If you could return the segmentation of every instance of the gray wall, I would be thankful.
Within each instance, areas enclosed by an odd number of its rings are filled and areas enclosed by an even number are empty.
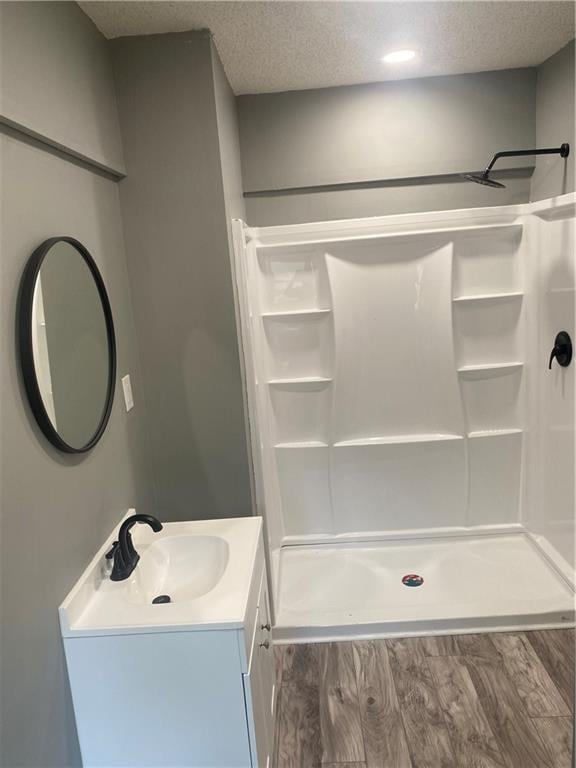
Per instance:
[[[114,91],[111,87],[112,69],[107,43],[91,21],[74,2],[15,2],[0,4],[11,8],[2,14],[2,59],[5,64],[0,92],[0,120],[14,124],[53,143],[114,171],[123,173],[123,158]]]
[[[215,45],[212,43],[211,47],[213,76],[222,183],[223,187],[231,273],[236,315],[236,330],[238,350],[242,349],[241,319],[239,313],[239,303],[237,287],[232,226],[233,219],[246,220],[246,210],[243,195],[243,186],[241,166],[241,156],[237,104],[237,100],[229,83]],[[244,432],[251,494],[252,510],[255,513],[254,469],[252,463],[246,380],[246,373],[243,354],[239,354],[239,359],[244,411]]]
[[[576,141],[575,130],[575,42],[574,40],[537,68],[536,112],[536,140],[539,147],[558,146],[563,142],[570,142],[572,151],[566,160],[556,156],[545,156],[537,158],[536,167],[532,181],[531,200],[540,200],[575,190]]]
[[[212,43],[211,50],[213,81],[220,157],[220,163],[225,204],[229,215],[228,229],[231,233],[230,218],[243,218],[245,214],[245,206],[243,196],[243,184],[241,166],[240,143],[237,107],[237,100],[228,81],[216,48]]]
[[[247,219],[251,225],[282,223],[520,202],[528,200],[531,168],[525,159],[503,163],[498,167],[516,169],[503,174],[508,189],[498,191],[460,181],[458,173],[482,169],[497,149],[532,145],[535,139],[535,69],[521,69],[304,91],[242,96],[238,98],[244,187],[246,193],[293,188],[283,194],[265,194],[247,199]],[[303,187],[338,185],[352,185],[344,189],[302,190]],[[377,179],[402,179],[386,186],[372,183]]]
[[[2,194],[0,256],[0,390],[2,394],[0,466],[1,610],[2,733],[0,737],[2,765],[46,768],[78,765],[80,761],[57,618],[57,607],[112,527],[131,505],[153,512],[142,422],[142,394],[132,317],[117,183],[3,128],[0,138]],[[126,415],[118,385],[110,423],[100,443],[86,457],[68,457],[51,448],[37,428],[25,400],[16,359],[15,338],[16,297],[22,271],[31,252],[46,237],[67,233],[84,242],[100,267],[110,298],[117,333],[119,374],[131,373],[135,390],[136,409]],[[45,100],[44,88],[49,74],[29,67],[26,78],[19,67],[25,56],[40,63],[49,59],[58,49],[70,72],[91,72],[94,82],[91,94],[113,93],[112,82],[98,66],[92,69],[84,54],[92,60],[94,50],[65,44],[85,35],[87,21],[74,4],[57,4],[58,30],[49,24],[37,27],[53,4],[8,3],[1,6],[2,89],[12,90],[18,114],[33,115],[43,101],[45,110],[52,110],[54,124],[84,108],[85,101],[75,101],[75,92],[61,89],[51,102]],[[121,146],[115,122],[103,121],[98,141],[85,134],[84,150],[98,158],[101,146]],[[88,125],[101,104],[91,102],[82,122]],[[8,43],[17,19],[21,49]],[[99,41],[101,56],[106,42],[93,30],[94,39]],[[20,91],[14,90],[12,77],[18,77]]]
[[[227,216],[242,213],[235,143],[229,138],[224,152],[217,133],[231,107],[226,92],[218,93],[219,119],[215,84],[223,75],[215,71],[211,37],[206,31],[178,34],[116,39],[112,43],[128,176],[121,184],[125,236],[145,385],[148,421],[161,515],[173,519],[240,516],[251,513],[250,480],[245,431],[241,374],[236,331]]]

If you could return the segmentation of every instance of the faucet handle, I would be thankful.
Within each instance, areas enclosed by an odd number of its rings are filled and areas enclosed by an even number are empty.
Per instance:
[[[566,367],[571,363],[573,351],[571,338],[566,331],[560,331],[556,336],[554,343],[554,346],[550,355],[548,368],[552,370],[552,363],[555,357],[560,366]]]
[[[110,550],[106,553],[105,557],[107,560],[111,560],[114,556],[117,549],[119,545],[119,541],[114,541]]]

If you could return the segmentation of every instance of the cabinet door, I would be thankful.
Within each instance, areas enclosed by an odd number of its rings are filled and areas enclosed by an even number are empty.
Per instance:
[[[266,581],[264,577],[260,594],[256,629],[249,673],[244,676],[244,680],[253,768],[269,768],[272,764],[272,753],[274,745],[274,685],[275,679],[273,650],[269,625],[269,612]]]
[[[262,673],[263,694],[265,698],[266,710],[270,731],[273,735],[275,718],[276,690],[276,676],[274,654],[272,643],[271,623],[269,602],[266,578],[264,578],[259,606],[260,614],[262,618],[261,625],[261,629],[264,640],[260,642],[269,641],[269,647],[266,653],[266,657],[262,659],[261,667]]]

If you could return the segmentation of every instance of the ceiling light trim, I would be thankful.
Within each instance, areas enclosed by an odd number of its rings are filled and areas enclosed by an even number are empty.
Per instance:
[[[401,49],[397,50],[394,50],[383,56],[382,61],[387,64],[405,63],[412,61],[416,58],[416,51],[412,49]]]

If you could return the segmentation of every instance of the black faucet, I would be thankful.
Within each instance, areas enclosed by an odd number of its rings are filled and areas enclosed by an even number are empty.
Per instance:
[[[118,541],[114,542],[111,549],[106,555],[107,560],[114,558],[113,568],[110,578],[114,581],[119,581],[127,579],[134,570],[140,558],[134,547],[130,530],[136,523],[146,523],[152,528],[154,532],[158,532],[162,530],[163,526],[155,517],[145,514],[136,514],[127,518],[122,524],[119,530]]]

